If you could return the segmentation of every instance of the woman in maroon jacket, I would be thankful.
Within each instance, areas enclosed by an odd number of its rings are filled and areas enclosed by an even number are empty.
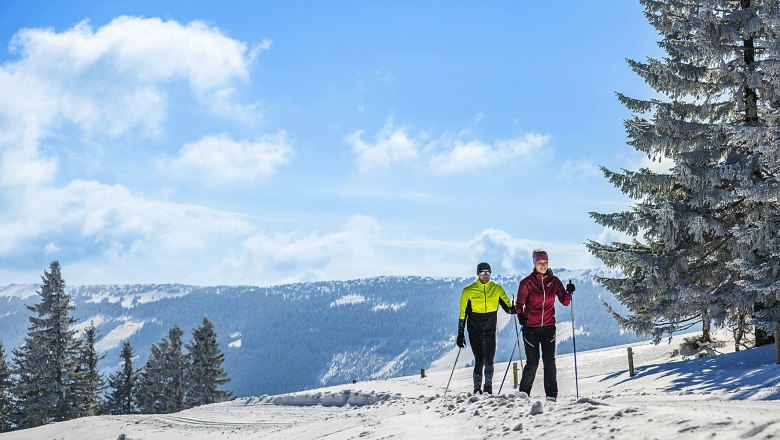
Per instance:
[[[558,277],[554,276],[548,266],[548,255],[544,250],[538,249],[533,251],[532,257],[534,265],[534,271],[522,280],[519,285],[516,303],[517,316],[522,328],[525,351],[527,358],[518,390],[530,395],[540,358],[540,347],[544,370],[544,387],[547,400],[555,401],[558,393],[555,360],[556,337],[555,314],[555,297],[565,306],[570,305],[572,287],[567,291]]]

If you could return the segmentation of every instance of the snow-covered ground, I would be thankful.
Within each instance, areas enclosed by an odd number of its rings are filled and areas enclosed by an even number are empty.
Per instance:
[[[775,365],[774,346],[700,359],[686,360],[669,356],[682,340],[678,336],[670,345],[632,344],[637,376],[628,377],[626,346],[578,353],[579,399],[575,395],[574,364],[572,355],[558,357],[559,400],[554,403],[544,402],[540,369],[530,400],[519,399],[511,391],[511,368],[501,396],[471,396],[471,369],[456,369],[448,394],[443,396],[450,371],[431,372],[425,378],[407,377],[349,384],[284,395],[243,398],[166,415],[106,416],[86,418],[0,435],[0,439],[50,440],[127,439],[251,439],[260,438],[289,440],[322,438],[329,439],[477,439],[501,437],[524,439],[546,438],[561,439],[699,439],[780,438],[780,366]],[[494,389],[498,391],[507,363],[497,364]],[[468,347],[460,356],[471,358]]]

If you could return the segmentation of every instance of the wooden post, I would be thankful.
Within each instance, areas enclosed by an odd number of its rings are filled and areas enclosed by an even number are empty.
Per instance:
[[[632,347],[627,347],[628,354],[629,372],[631,377],[635,376],[634,364],[633,357],[633,352]]]
[[[519,383],[518,380],[518,367],[517,362],[514,362],[513,364],[513,368],[514,384],[513,388],[517,388]]]
[[[425,378],[426,377],[425,370],[426,369],[421,369],[420,372],[420,376],[421,378]]]
[[[775,321],[774,326],[774,337],[776,353],[776,364],[780,364],[780,323]]]

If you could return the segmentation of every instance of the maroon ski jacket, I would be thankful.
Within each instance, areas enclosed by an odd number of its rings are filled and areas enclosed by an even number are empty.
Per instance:
[[[565,289],[560,279],[550,272],[541,274],[534,271],[520,282],[515,305],[518,318],[522,322],[523,317],[527,318],[526,327],[555,326],[555,311],[554,307],[556,295],[562,305],[567,306],[571,303],[571,295]]]

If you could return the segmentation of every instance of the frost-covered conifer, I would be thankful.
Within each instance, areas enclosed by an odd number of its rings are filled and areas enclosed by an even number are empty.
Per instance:
[[[122,369],[109,376],[108,381],[108,385],[110,390],[107,394],[104,406],[104,412],[115,415],[124,414],[132,414],[136,412],[136,373],[133,369],[132,359],[134,355],[132,348],[129,342],[125,342],[120,356],[122,359]]]
[[[631,311],[627,317],[616,316],[625,328],[657,338],[703,321],[706,335],[711,320],[717,325],[745,322],[761,325],[770,319],[777,319],[780,287],[780,208],[778,204],[780,161],[778,138],[780,100],[778,0],[641,0],[650,23],[659,31],[666,58],[628,63],[661,97],[650,99],[635,99],[619,94],[619,99],[636,115],[624,123],[632,146],[653,160],[669,159],[674,164],[668,172],[647,170],[614,172],[604,169],[607,179],[636,201],[628,211],[611,214],[590,214],[598,223],[636,238],[631,243],[588,243],[589,250],[608,265],[621,268],[625,277],[599,279]]]
[[[230,379],[222,367],[224,360],[224,355],[221,351],[217,342],[217,337],[212,322],[204,316],[202,325],[192,330],[192,344],[187,346],[188,350],[187,356],[189,365],[187,377],[187,395],[186,402],[188,407],[214,403],[226,400],[232,393],[219,390],[220,386],[228,383]]]
[[[164,356],[166,372],[170,379],[168,388],[169,396],[167,412],[176,412],[185,409],[186,383],[185,376],[189,366],[186,358],[183,352],[184,345],[183,340],[183,331],[178,326],[174,326],[169,332],[168,338],[170,342],[169,349]]]
[[[11,385],[10,372],[6,361],[5,352],[2,342],[0,342],[0,432],[4,432],[10,430],[12,426],[11,419],[12,403],[9,389]]]
[[[158,343],[151,346],[149,358],[140,372],[138,383],[137,401],[138,407],[141,413],[164,413],[164,408],[163,400],[166,390],[165,388],[167,384],[163,375],[163,359],[162,351],[167,350],[168,341],[164,338]]]
[[[187,360],[183,352],[182,331],[177,325],[170,329],[168,337],[163,339],[159,343],[152,346],[150,356],[142,371],[138,391],[138,406],[143,413],[170,413],[185,410],[185,402],[186,388],[185,375],[188,368]]]
[[[62,278],[59,263],[55,261],[50,264],[50,270],[42,276],[43,283],[39,293],[41,302],[27,308],[37,315],[29,317],[31,324],[22,346],[14,350],[13,373],[17,380],[11,391],[15,398],[14,422],[20,428],[39,426],[50,422],[67,420],[78,416],[77,397],[74,392],[77,380],[76,371],[81,346],[75,336],[76,332],[73,328],[75,321],[70,314],[75,308],[69,295],[65,293],[65,283]]]
[[[81,344],[81,350],[79,364],[77,370],[77,385],[76,394],[78,398],[79,417],[97,415],[102,404],[100,396],[105,388],[104,380],[97,368],[97,363],[103,357],[98,355],[95,349],[96,329],[93,322],[85,329]]]

